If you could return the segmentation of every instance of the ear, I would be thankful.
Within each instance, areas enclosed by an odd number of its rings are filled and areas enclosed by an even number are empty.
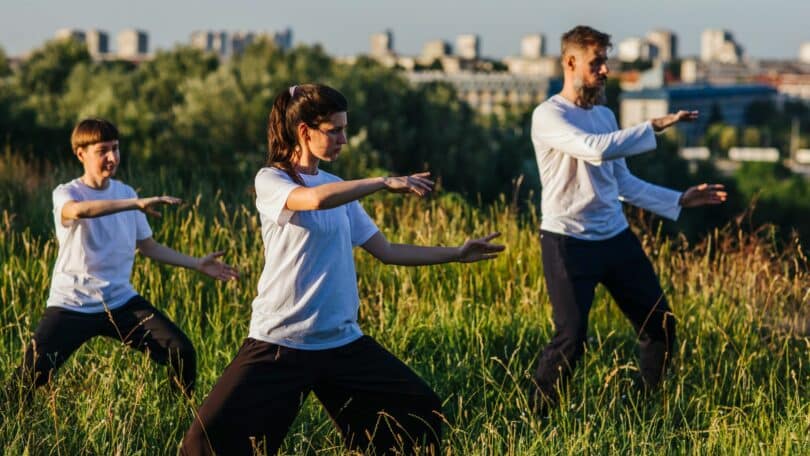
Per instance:
[[[309,129],[307,125],[303,122],[300,122],[298,125],[296,130],[299,142],[299,143],[303,143],[305,141],[309,140]]]
[[[564,56],[563,60],[563,64],[564,68],[569,70],[572,71],[576,68],[576,57],[574,53],[571,52]]]
[[[84,156],[86,152],[86,147],[78,147],[75,151],[74,153],[79,160],[82,164],[84,160]]]

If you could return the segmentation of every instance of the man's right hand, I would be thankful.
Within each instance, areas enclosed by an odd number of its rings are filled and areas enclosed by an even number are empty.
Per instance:
[[[653,128],[655,132],[660,132],[677,123],[682,121],[691,122],[697,119],[699,115],[699,111],[690,111],[680,110],[680,111],[661,117],[652,119],[651,122]]]

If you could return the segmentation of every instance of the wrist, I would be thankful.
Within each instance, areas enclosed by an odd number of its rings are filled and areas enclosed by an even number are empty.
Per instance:
[[[677,202],[678,206],[683,207],[684,207],[683,202],[684,204],[684,197],[686,192],[682,192],[679,197]]]

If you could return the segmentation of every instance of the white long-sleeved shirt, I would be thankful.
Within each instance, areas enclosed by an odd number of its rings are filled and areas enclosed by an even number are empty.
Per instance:
[[[554,95],[536,108],[533,113],[531,133],[542,184],[542,216],[541,229],[586,240],[603,240],[614,236],[629,227],[620,203],[624,201],[676,221],[680,212],[679,199],[682,193],[651,184],[632,175],[623,158],[655,149],[656,142],[651,123],[647,122],[625,129],[619,129],[614,115],[608,108],[601,106],[585,109],[578,107],[560,95]]]

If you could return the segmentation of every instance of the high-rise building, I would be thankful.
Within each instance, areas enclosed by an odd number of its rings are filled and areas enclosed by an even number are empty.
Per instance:
[[[799,50],[799,61],[803,63],[810,63],[810,41],[801,44]]]
[[[86,31],[85,38],[90,55],[94,58],[97,59],[105,57],[109,52],[109,36],[107,32],[96,29],[91,29]]]
[[[701,36],[701,60],[705,62],[739,63],[742,58],[743,52],[742,48],[734,39],[730,31],[720,29],[705,29]]]
[[[478,35],[472,34],[463,34],[456,37],[456,54],[460,57],[466,59],[478,59],[480,56],[480,39]]]
[[[63,28],[56,31],[54,38],[58,40],[70,39],[74,39],[80,42],[85,42],[86,36],[85,32],[81,29],[69,28]]]
[[[146,31],[129,28],[121,31],[117,36],[117,54],[123,58],[141,58],[148,54],[148,35]]]
[[[524,36],[521,40],[521,57],[532,59],[542,58],[545,54],[545,49],[546,41],[544,35],[540,34],[531,34]]]
[[[664,62],[668,62],[677,59],[677,37],[673,31],[662,29],[657,29],[649,32],[646,37],[647,41],[657,48],[657,59]]]
[[[230,51],[234,54],[242,54],[248,46],[249,46],[254,42],[256,38],[256,34],[254,32],[246,31],[238,31],[231,34],[230,41]]]
[[[372,34],[370,38],[370,55],[374,57],[383,57],[391,55],[394,53],[393,44],[393,34],[391,30],[387,30],[383,32]]]
[[[634,62],[638,60],[649,61],[655,59],[658,51],[657,47],[646,40],[638,37],[629,37],[618,43],[618,59],[624,62]]]
[[[422,50],[421,59],[427,62],[431,62],[438,58],[441,58],[449,55],[452,51],[450,44],[443,40],[432,40],[425,43]]]

